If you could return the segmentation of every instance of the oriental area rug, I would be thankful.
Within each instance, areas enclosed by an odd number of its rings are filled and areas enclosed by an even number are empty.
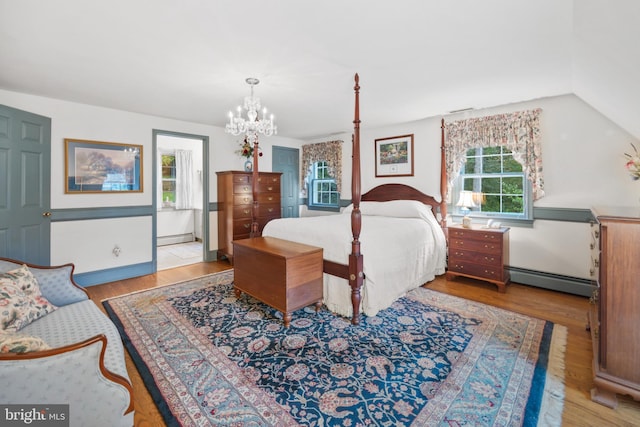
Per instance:
[[[233,291],[233,269],[188,281],[107,300],[102,303],[120,330],[126,346],[167,424],[190,426],[454,426],[549,426],[560,425],[564,398],[564,354],[567,332],[566,327],[427,289],[415,289],[375,316],[363,316],[359,326],[324,309],[317,313],[313,307],[295,311],[289,328],[284,328],[281,314],[244,293],[237,299]]]

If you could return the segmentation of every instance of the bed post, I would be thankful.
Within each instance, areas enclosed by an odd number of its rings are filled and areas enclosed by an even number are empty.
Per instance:
[[[446,229],[447,205],[446,200],[448,188],[448,185],[446,169],[445,135],[445,122],[444,117],[441,121],[441,169],[440,186],[441,198],[440,207],[441,219],[440,223],[443,229]]]
[[[352,136],[352,197],[353,209],[351,213],[351,225],[353,236],[352,247],[352,251],[349,257],[349,281],[352,291],[351,295],[353,311],[352,316],[352,325],[359,325],[359,312],[361,297],[361,289],[364,277],[363,272],[363,260],[360,251],[360,244],[359,237],[361,229],[361,213],[359,208],[360,204],[361,194],[360,145],[359,93],[359,77],[356,72],[354,89],[355,95],[354,133]]]
[[[253,200],[252,217],[252,221],[251,228],[250,237],[260,237],[259,226],[257,218],[258,218],[258,212],[259,208],[258,195],[259,171],[258,165],[259,151],[259,142],[256,134],[255,140],[253,144],[253,157],[252,180],[252,196]]]

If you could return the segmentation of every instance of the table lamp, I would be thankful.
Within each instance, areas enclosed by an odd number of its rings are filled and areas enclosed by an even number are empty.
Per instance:
[[[456,205],[461,208],[461,211],[464,215],[462,222],[463,227],[467,228],[471,228],[471,219],[468,215],[470,211],[470,208],[476,207],[476,204],[474,202],[473,191],[460,191],[460,197]]]

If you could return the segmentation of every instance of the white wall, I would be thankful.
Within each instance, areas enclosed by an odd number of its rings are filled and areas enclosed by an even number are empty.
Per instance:
[[[239,146],[238,138],[225,133],[223,128],[145,115],[8,91],[0,89],[0,104],[52,118],[51,153],[51,206],[54,210],[78,208],[92,208],[126,206],[152,206],[152,183],[152,133],[153,129],[208,136],[210,141],[209,154],[210,173],[209,196],[212,202],[217,200],[216,170],[243,169],[244,159],[235,153]],[[144,217],[58,222],[52,217],[51,246],[51,262],[55,264],[71,262],[76,264],[76,274],[152,261],[152,217]],[[124,194],[64,194],[64,138],[70,138],[143,145],[143,192]],[[274,136],[260,141],[264,154],[260,164],[261,170],[271,171],[271,147],[275,145],[291,147],[299,147],[302,142],[294,139]],[[217,249],[217,239],[216,212],[210,212],[210,250]],[[116,244],[122,249],[117,258],[111,251]]]
[[[538,207],[571,208],[588,209],[595,205],[631,205],[640,207],[640,182],[632,181],[626,172],[624,153],[629,151],[632,142],[639,146],[638,140],[573,94],[535,100],[444,117],[446,121],[538,108],[542,109],[541,122],[542,153],[546,196],[534,203]],[[366,117],[362,117],[361,134],[361,152],[362,192],[381,184],[398,182],[410,185],[425,193],[440,197],[440,116],[381,128],[367,128]],[[511,266],[576,277],[590,278],[589,224],[536,220],[533,228],[512,228],[510,234],[511,247],[510,262]],[[414,134],[415,171],[413,177],[375,178],[374,147],[375,139],[407,134]],[[343,155],[343,186],[341,198],[351,198],[351,135],[333,136],[316,139],[310,142],[339,139],[345,140]]]
[[[640,183],[629,178],[624,168],[624,153],[632,142],[640,146],[639,141],[574,95],[535,100],[446,117],[450,121],[470,116],[480,116],[542,107],[541,123],[546,196],[534,204],[543,207],[589,208],[594,205],[640,205]],[[144,192],[131,194],[64,194],[64,137],[135,144],[143,144],[145,154],[151,151],[153,129],[164,130],[210,136],[210,201],[217,201],[216,171],[242,169],[245,160],[235,153],[239,146],[239,139],[226,134],[222,128],[155,117],[0,90],[0,103],[52,118],[52,155],[51,192],[53,209],[151,205],[151,156],[144,154]],[[428,194],[439,195],[440,145],[440,117],[375,129],[367,127],[366,117],[361,117],[362,191],[387,182],[400,182],[411,185]],[[150,261],[152,256],[151,244],[145,241],[151,238],[151,219],[105,219],[95,223],[84,221],[56,223],[53,217],[51,247],[52,263],[75,262],[79,273]],[[587,278],[590,263],[588,225],[536,220],[533,228],[511,228],[511,266]],[[414,133],[415,172],[413,177],[375,178],[374,139]],[[310,142],[343,139],[343,198],[351,198],[351,134],[316,139]],[[271,171],[271,149],[272,145],[299,148],[303,141],[275,136],[260,141],[264,154],[260,159],[260,170]],[[210,249],[217,249],[216,212],[210,212]],[[111,252],[115,244],[121,245],[121,256],[115,257]]]

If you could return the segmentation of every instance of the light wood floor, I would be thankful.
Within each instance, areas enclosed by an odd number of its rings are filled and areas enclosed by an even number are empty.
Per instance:
[[[592,379],[592,355],[590,334],[586,331],[586,314],[589,303],[587,298],[511,283],[504,294],[498,293],[493,285],[460,277],[454,281],[446,281],[443,275],[426,286],[431,289],[477,301],[564,325],[569,329],[565,361],[565,400],[563,418],[563,426],[640,426],[640,403],[620,395],[618,409],[613,410],[590,401],[590,390],[593,386]],[[101,300],[136,291],[173,283],[230,268],[229,263],[221,262],[202,263],[161,271],[155,274],[87,288],[93,300],[103,309]],[[143,383],[133,363],[127,353],[127,365],[134,391],[135,417],[135,425],[155,427],[165,425]]]

